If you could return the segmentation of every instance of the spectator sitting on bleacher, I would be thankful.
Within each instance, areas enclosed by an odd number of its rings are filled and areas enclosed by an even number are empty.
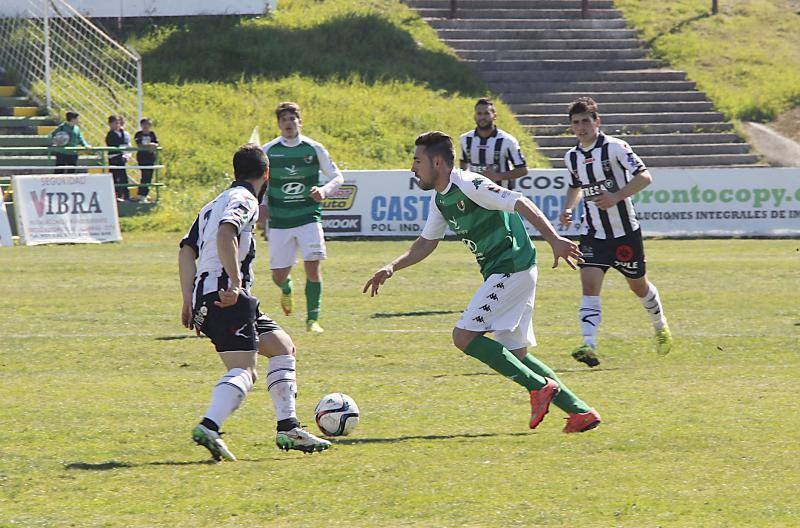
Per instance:
[[[120,127],[120,118],[114,114],[108,117],[109,131],[106,137],[106,145],[110,147],[129,147],[129,134],[128,137],[128,143],[126,143],[126,134]],[[122,150],[110,150],[108,153],[108,161],[110,165],[123,167],[122,169],[111,169],[115,185],[129,184],[126,171],[124,167],[126,163],[126,158]],[[115,187],[116,196],[118,201],[123,201],[129,198],[129,191],[128,187]]]
[[[152,129],[152,121],[147,118],[143,118],[140,122],[141,129],[135,133],[134,138],[137,147],[147,149],[143,151],[137,151],[137,164],[141,166],[150,166],[155,164],[156,160],[156,156],[155,151],[158,146],[158,141],[155,133]],[[141,185],[138,190],[138,200],[144,203],[148,202],[149,185],[152,181],[153,169],[143,169],[141,171]]]
[[[51,145],[55,147],[78,147],[76,146],[90,147],[89,143],[85,140],[79,127],[80,116],[77,112],[68,111],[66,114],[66,120],[50,133]],[[55,166],[61,166],[70,165],[75,167],[78,163],[78,154],[56,152],[55,157],[56,157]],[[69,169],[59,168],[54,171],[57,174],[76,173],[77,169]]]

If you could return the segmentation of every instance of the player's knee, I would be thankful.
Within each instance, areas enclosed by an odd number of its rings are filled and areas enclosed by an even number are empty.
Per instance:
[[[272,332],[260,335],[259,354],[268,357],[273,357],[283,355],[296,355],[296,348],[290,336],[282,330]]]
[[[452,332],[452,338],[454,346],[463,352],[467,348],[472,341],[476,337],[474,333],[465,330],[457,327],[455,327]]]

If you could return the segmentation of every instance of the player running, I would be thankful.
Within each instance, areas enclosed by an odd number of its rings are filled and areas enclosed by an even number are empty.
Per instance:
[[[412,172],[418,177],[420,189],[437,191],[423,232],[405,253],[376,272],[365,284],[363,292],[375,296],[381,285],[397,271],[420,262],[433,252],[449,226],[475,256],[485,281],[475,294],[452,331],[453,342],[456,347],[524,387],[530,394],[531,408],[530,429],[537,427],[547,413],[551,402],[569,414],[564,433],[582,432],[600,425],[600,415],[570,391],[549,367],[528,352],[527,347],[536,345],[532,321],[537,274],[536,250],[526,232],[520,214],[532,223],[553,248],[555,268],[562,258],[574,269],[571,259],[580,259],[581,253],[574,243],[558,235],[541,211],[520,193],[505,189],[476,173],[455,169],[452,138],[442,132],[434,131],[420,135],[416,140]],[[485,333],[494,333],[494,339],[486,338]]]
[[[299,133],[302,127],[300,106],[292,102],[281,102],[275,110],[281,135],[263,146],[271,165],[271,180],[262,202],[263,218],[269,221],[268,237],[270,248],[270,267],[275,284],[282,290],[281,307],[286,315],[291,314],[293,307],[291,269],[297,262],[296,253],[299,248],[304,264],[307,279],[305,289],[307,308],[307,319],[306,324],[308,332],[321,333],[325,330],[319,325],[322,289],[321,263],[326,257],[326,249],[321,220],[321,202],[333,193],[345,180],[323,145]],[[330,180],[323,186],[320,181],[320,171]]]
[[[641,230],[630,198],[652,182],[652,177],[642,161],[626,142],[601,133],[597,102],[588,97],[582,97],[572,102],[568,110],[571,127],[579,143],[565,154],[565,162],[573,179],[567,191],[565,209],[560,216],[561,225],[568,225],[573,221],[572,210],[584,197],[585,215],[581,222],[580,248],[584,256],[584,262],[580,263],[583,295],[579,313],[579,318],[584,344],[572,351],[573,358],[592,367],[598,366],[596,335],[601,321],[600,294],[605,273],[611,267],[619,271],[626,279],[630,288],[637,296],[650,317],[655,330],[656,348],[658,354],[666,356],[672,348],[672,338],[657,289],[647,278],[645,272],[646,261]]]
[[[269,162],[257,144],[246,144],[239,148],[233,158],[235,180],[229,188],[203,207],[187,234],[180,242],[179,268],[183,302],[181,319],[184,326],[210,337],[227,371],[213,389],[210,404],[202,420],[191,433],[194,441],[208,449],[215,460],[237,460],[221,438],[220,428],[226,419],[239,407],[257,379],[256,368],[257,353],[269,357],[266,384],[275,409],[277,420],[276,445],[283,450],[295,449],[308,453],[329,449],[330,443],[311,434],[300,427],[295,408],[295,401],[297,389],[295,371],[295,347],[290,337],[273,321],[259,311],[259,301],[249,293],[253,282],[252,264],[255,256],[255,241],[251,235],[259,214],[256,194],[269,179]]]

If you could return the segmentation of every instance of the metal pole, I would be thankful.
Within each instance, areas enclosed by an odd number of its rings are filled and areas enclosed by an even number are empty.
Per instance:
[[[718,12],[718,0],[712,0],[712,14],[717,14]]]
[[[449,17],[451,18],[455,18],[456,17],[457,9],[457,0],[450,0],[450,13]]]
[[[45,73],[46,97],[46,107],[49,114],[52,108],[51,89],[51,67],[50,63],[51,56],[50,49],[49,26],[49,0],[43,0],[44,8],[44,20],[43,24],[44,28],[44,51]]]
[[[581,5],[581,18],[584,19],[588,18],[588,7],[589,1],[587,0],[582,0]]]
[[[137,104],[137,108],[138,116],[137,123],[141,122],[143,118],[143,103],[142,80],[142,60],[140,56],[137,61],[137,97],[138,99]]]

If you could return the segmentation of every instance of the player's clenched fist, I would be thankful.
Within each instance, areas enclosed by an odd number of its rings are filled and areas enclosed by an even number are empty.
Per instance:
[[[370,295],[371,297],[378,294],[379,287],[385,283],[385,281],[393,275],[393,265],[387,265],[378,270],[371,279],[368,280],[361,293],[366,293],[371,287]]]

